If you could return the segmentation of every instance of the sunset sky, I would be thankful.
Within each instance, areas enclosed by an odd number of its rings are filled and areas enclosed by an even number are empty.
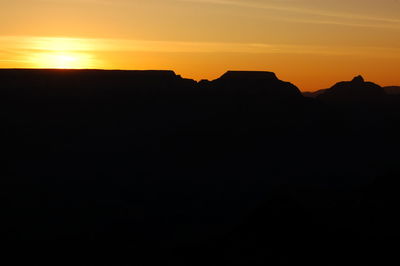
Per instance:
[[[400,85],[400,1],[396,0],[0,0],[0,68],[90,68],[113,69],[171,69],[185,77],[197,79],[215,79],[227,70],[263,70],[275,72],[280,79],[292,82],[303,90],[315,90],[325,88],[340,80],[347,80],[358,74],[381,85]]]

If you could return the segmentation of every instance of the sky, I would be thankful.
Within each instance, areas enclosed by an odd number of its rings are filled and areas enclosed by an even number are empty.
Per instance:
[[[11,0],[0,0],[0,68],[86,68],[109,69],[170,69],[186,78],[201,79],[216,79],[228,70],[262,70],[275,72],[280,79],[292,82],[305,92],[329,87],[338,81],[351,79],[360,74],[369,80],[385,86],[400,85],[400,0],[394,0]]]

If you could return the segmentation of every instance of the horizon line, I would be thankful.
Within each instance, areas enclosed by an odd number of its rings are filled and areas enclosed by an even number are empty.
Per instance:
[[[183,79],[187,79],[192,80],[198,83],[202,81],[212,81],[217,79],[209,80],[211,79],[196,79],[183,77],[182,75],[176,73],[176,71],[171,69],[111,69],[103,68],[105,69],[97,68],[1,68],[0,66],[0,71],[7,70],[26,70],[59,71],[109,71],[132,72],[136,71],[138,72],[142,71],[143,72],[171,72],[175,75]],[[218,77],[220,78],[225,74],[229,72],[255,72],[268,73],[272,73],[276,75],[276,72],[272,71],[264,70],[227,70]],[[308,90],[303,90],[298,86],[294,84],[302,93],[307,92],[315,92],[321,90],[327,89],[330,87],[326,88],[317,89],[312,91]],[[387,86],[381,86],[382,88],[389,87],[398,87],[398,85],[391,85]],[[359,76],[358,74],[353,77]],[[341,80],[341,82],[346,80]],[[285,82],[290,82],[289,80]],[[370,82],[369,80],[365,82]]]

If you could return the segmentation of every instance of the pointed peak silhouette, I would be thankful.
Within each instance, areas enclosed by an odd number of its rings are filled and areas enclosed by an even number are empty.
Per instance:
[[[350,81],[343,81],[336,84],[322,93],[317,98],[324,101],[335,102],[378,102],[382,100],[386,94],[384,89],[380,86],[374,83],[370,82],[365,82],[363,76],[357,76]]]
[[[359,75],[355,77],[354,77],[352,81],[354,83],[364,83],[365,82],[364,78],[360,75]]]

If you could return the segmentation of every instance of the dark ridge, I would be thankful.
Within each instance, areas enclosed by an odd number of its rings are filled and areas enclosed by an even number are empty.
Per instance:
[[[177,80],[182,79],[180,76],[176,75],[174,71],[162,70],[91,70],[93,69],[86,70],[64,69],[0,69],[0,77],[4,83],[5,82],[24,83],[45,81],[52,82],[59,82],[63,79],[68,82],[70,80],[78,80],[87,81],[91,78],[91,82],[96,82],[98,77],[99,86],[102,79],[103,80],[117,80],[122,79],[122,81],[129,80],[133,82],[139,82],[146,81],[151,82],[163,80]],[[57,85],[62,85],[63,83]]]
[[[119,83],[127,81],[130,82],[146,82],[153,83],[159,81],[165,81],[178,80],[182,79],[180,76],[176,75],[174,71],[162,70],[97,70],[54,69],[0,69],[0,77],[3,82],[11,82],[14,84],[18,84],[33,82],[33,85],[38,85],[42,82],[56,82],[52,85],[58,85],[63,86],[63,81],[68,83],[74,81],[91,82],[93,83],[98,82],[97,86],[101,86],[101,81],[111,82],[112,81]],[[45,86],[49,86],[49,84],[42,84]],[[80,84],[74,84],[75,86]]]
[[[51,101],[60,102],[76,99],[83,100],[83,99],[95,101],[101,99],[105,101],[114,99],[118,94],[122,101],[124,96],[131,95],[127,99],[136,95],[143,95],[159,97],[164,94],[181,93],[188,87],[193,87],[197,84],[194,80],[184,79],[173,71],[155,70],[137,70],[133,71],[125,70],[75,70],[53,69],[49,70],[43,69],[4,69],[0,71],[1,86],[4,88],[0,91],[1,95],[24,101],[32,101],[40,99],[47,102]]]
[[[326,90],[321,94],[317,96],[317,99],[324,101],[331,102],[343,102],[341,103],[350,102],[379,102],[385,99],[386,93],[384,89],[380,86],[371,82],[365,82],[362,76],[356,76],[352,81],[346,82],[340,82],[336,84],[332,87]]]
[[[5,74],[10,74],[14,73],[23,74],[21,73],[29,74],[27,73],[36,74],[40,74],[63,73],[75,74],[79,73],[95,73],[108,74],[123,73],[127,74],[128,73],[134,75],[160,76],[177,76],[173,70],[115,70],[93,69],[0,69],[0,73]]]

